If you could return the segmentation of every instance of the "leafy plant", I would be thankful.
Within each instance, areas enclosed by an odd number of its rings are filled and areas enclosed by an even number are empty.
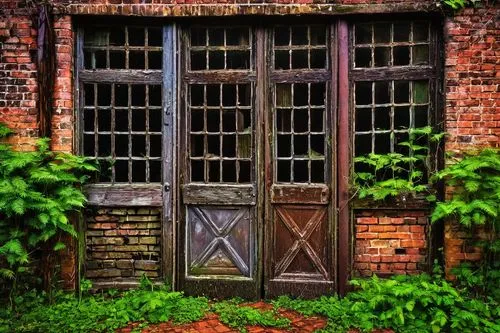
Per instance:
[[[155,323],[172,320],[176,323],[186,323],[201,319],[209,308],[208,299],[200,297],[185,297],[181,292],[169,292],[162,289],[156,290],[136,290],[125,292],[120,297],[90,296],[83,298],[80,302],[72,295],[59,295],[55,305],[47,305],[44,297],[35,298],[35,305],[20,303],[15,313],[11,310],[0,311],[0,332],[107,332],[111,332],[132,322],[138,322],[143,326],[149,323]]]
[[[49,245],[54,252],[64,249],[64,244],[56,239],[62,232],[75,236],[75,229],[69,221],[68,216],[71,212],[77,211],[84,206],[86,199],[81,190],[81,186],[88,178],[86,174],[97,170],[96,166],[85,158],[63,153],[56,153],[49,150],[49,139],[39,139],[36,145],[36,150],[32,152],[18,152],[13,150],[11,146],[5,143],[0,143],[0,276],[12,281],[12,294],[16,289],[16,284],[18,275],[27,271],[31,256],[36,250]],[[4,125],[0,124],[0,139],[10,134],[10,130]]]
[[[354,160],[356,166],[354,175],[353,188],[360,199],[369,198],[382,201],[389,197],[414,197],[420,193],[425,193],[429,192],[429,188],[426,182],[426,171],[430,170],[429,155],[429,148],[427,144],[420,144],[420,142],[437,142],[441,140],[445,133],[440,133],[436,134],[432,132],[432,128],[429,126],[423,128],[409,129],[409,140],[397,144],[403,149],[406,148],[407,154],[399,153],[395,152],[386,154],[376,154],[372,153],[365,156],[358,156]],[[433,196],[427,197],[432,200]]]
[[[213,304],[213,309],[219,316],[219,320],[223,323],[233,328],[239,329],[240,332],[246,332],[246,326],[251,326],[256,325],[266,327],[287,328],[290,324],[290,320],[286,318],[279,316],[277,311],[261,310],[247,306],[240,306],[237,301],[225,301]]]
[[[388,279],[380,279],[376,277],[350,281],[356,290],[350,293],[343,299],[336,297],[324,297],[314,300],[291,299],[285,296],[274,302],[275,306],[290,308],[306,315],[319,315],[327,317],[329,322],[325,332],[344,332],[351,328],[355,328],[367,333],[375,329],[393,329],[399,332],[446,332],[450,331],[479,332],[500,332],[500,311],[499,304],[492,300],[482,301],[464,296],[445,280],[425,275],[419,276],[398,276]]]
[[[472,234],[478,234],[477,230],[481,228],[485,237],[472,244],[482,249],[482,259],[477,266],[466,265],[455,270],[460,286],[466,288],[474,294],[493,295],[500,299],[497,289],[500,282],[500,241],[499,237],[500,227],[500,149],[484,149],[483,150],[466,153],[432,177],[434,181],[444,181],[447,186],[453,189],[446,200],[437,203],[435,208],[431,215],[432,223],[445,219],[451,219],[455,220]]]
[[[485,0],[442,0],[443,4],[451,9],[456,11],[464,8],[470,6],[475,7],[481,4]]]

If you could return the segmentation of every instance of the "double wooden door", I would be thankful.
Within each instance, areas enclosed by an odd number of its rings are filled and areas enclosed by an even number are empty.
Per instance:
[[[183,30],[181,41],[181,104],[179,162],[180,190],[177,279],[180,289],[192,294],[204,294],[217,297],[237,296],[253,298],[290,294],[300,296],[311,296],[333,292],[335,285],[335,162],[334,90],[332,51],[333,30],[327,25],[300,24],[259,27],[244,25],[216,26],[192,26]]]

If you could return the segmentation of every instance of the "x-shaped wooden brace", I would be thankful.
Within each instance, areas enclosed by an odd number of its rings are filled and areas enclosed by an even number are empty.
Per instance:
[[[282,260],[276,265],[275,274],[278,276],[284,273],[300,250],[303,249],[304,253],[309,257],[316,268],[327,280],[328,276],[328,273],[322,264],[321,261],[316,252],[308,242],[309,237],[311,236],[315,228],[320,224],[327,210],[322,208],[317,210],[309,220],[303,230],[298,227],[293,218],[287,211],[286,208],[277,207],[276,211],[283,223],[295,238],[294,242],[284,255]]]
[[[245,212],[242,208],[235,214],[233,215],[232,219],[226,222],[221,229],[212,221],[202,209],[198,208],[192,208],[195,213],[207,229],[215,238],[209,243],[204,251],[190,263],[195,267],[200,267],[209,260],[215,251],[219,248],[224,249],[232,261],[245,276],[249,276],[249,268],[234,248],[226,238],[232,229],[239,221],[243,216]]]

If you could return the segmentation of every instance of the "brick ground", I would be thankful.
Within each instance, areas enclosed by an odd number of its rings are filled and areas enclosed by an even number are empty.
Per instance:
[[[201,320],[189,324],[179,325],[175,325],[170,322],[163,323],[149,326],[142,330],[142,333],[234,333],[240,332],[239,330],[230,328],[219,321],[217,314],[209,314]],[[310,333],[326,327],[327,321],[325,318],[312,316],[313,317],[305,317],[292,310],[278,309],[279,314],[291,320],[291,327],[284,329],[267,328],[256,326],[246,326],[248,333],[282,333],[286,332],[299,333]],[[258,303],[245,304],[263,310],[270,310],[274,307],[271,304],[263,302],[256,302]],[[129,333],[138,325],[134,324],[128,327],[117,330],[117,333]],[[394,331],[387,329],[375,330],[371,333],[394,333]],[[346,333],[360,333],[356,330],[351,330]]]
[[[202,320],[188,324],[178,325],[168,322],[150,326],[142,330],[143,333],[219,333],[240,332],[236,329],[233,329],[220,322],[216,314],[209,314]],[[291,327],[284,329],[267,328],[256,326],[247,326],[248,333],[268,333],[291,332],[297,333],[302,332],[306,333],[313,332],[326,326],[326,319],[319,317],[305,317],[293,311],[280,309],[279,314],[291,320]],[[272,305],[262,302],[250,304],[250,306],[265,310],[272,309]],[[134,324],[128,327],[118,330],[118,333],[128,333],[132,331]]]

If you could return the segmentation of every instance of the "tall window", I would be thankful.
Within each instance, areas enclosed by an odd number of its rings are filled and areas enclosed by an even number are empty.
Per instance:
[[[353,30],[351,68],[351,75],[353,82],[352,91],[354,110],[354,155],[359,156],[371,153],[385,154],[394,152],[408,154],[407,147],[399,144],[408,140],[410,129],[433,125],[435,109],[434,97],[435,91],[435,82],[437,74],[435,59],[435,38],[429,21],[405,21],[403,22],[379,22],[355,24]]]
[[[277,26],[273,32],[273,62],[271,74],[273,93],[274,127],[274,138],[276,142],[274,155],[277,165],[275,169],[275,181],[279,183],[325,183],[327,169],[324,165],[328,150],[326,137],[329,130],[327,123],[328,93],[331,73],[329,69],[328,52],[329,39],[327,25],[312,25],[310,26]]]
[[[82,131],[81,150],[85,156],[95,157],[101,164],[100,182],[123,183],[152,183],[161,181],[162,129],[162,29],[158,27],[114,26],[115,27],[98,26],[83,29],[82,56],[79,73],[81,94],[80,104],[80,115]]]
[[[249,183],[253,181],[254,111],[254,87],[255,75],[253,37],[252,30],[248,27],[193,27],[189,32],[188,59],[185,78],[186,78],[188,129],[190,178],[191,182],[210,183]]]

